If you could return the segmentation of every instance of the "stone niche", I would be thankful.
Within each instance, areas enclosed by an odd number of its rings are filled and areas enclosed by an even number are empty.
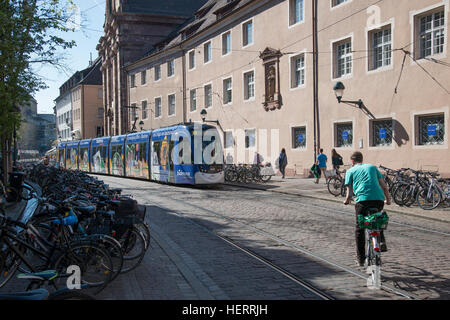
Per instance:
[[[263,99],[264,100],[263,104],[265,111],[271,111],[280,109],[282,105],[282,99],[280,91],[280,82],[279,61],[282,54],[279,50],[273,49],[268,47],[259,55],[263,62],[264,72],[265,93]]]

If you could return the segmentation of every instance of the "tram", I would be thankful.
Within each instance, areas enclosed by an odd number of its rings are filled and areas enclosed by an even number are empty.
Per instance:
[[[78,170],[91,173],[133,178],[176,184],[219,184],[224,182],[224,156],[220,136],[216,127],[205,124],[189,123],[154,130],[137,132],[124,135],[89,139],[78,141],[60,142],[57,146],[56,156],[58,165],[69,170]]]

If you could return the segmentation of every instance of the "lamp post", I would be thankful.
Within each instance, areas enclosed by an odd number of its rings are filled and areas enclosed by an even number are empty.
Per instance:
[[[139,123],[140,129],[142,132],[144,129],[144,123],[142,119]]]
[[[371,118],[376,119],[374,115],[370,112],[364,104],[362,100],[360,99],[356,101],[348,100],[342,100],[343,95],[346,88],[342,82],[338,82],[334,85],[333,89],[335,93],[338,103],[344,103],[351,106],[358,108]]]

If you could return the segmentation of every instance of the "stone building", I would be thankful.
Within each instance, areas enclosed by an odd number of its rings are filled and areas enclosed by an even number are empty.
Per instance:
[[[125,133],[130,129],[131,115],[127,85],[128,78],[123,68],[141,57],[147,52],[154,49],[154,45],[164,40],[177,28],[192,16],[193,12],[207,0],[167,0],[163,1],[149,0],[106,0],[106,14],[104,26],[105,35],[100,39],[97,49],[102,59],[101,69],[102,73],[104,90],[104,121],[107,135],[115,135]]]
[[[287,148],[289,174],[301,175],[308,171],[320,146],[331,159],[331,149],[336,149],[348,165],[350,154],[356,150],[363,152],[366,162],[394,168],[408,167],[438,170],[444,174],[450,174],[450,155],[448,143],[450,76],[448,50],[449,0],[401,0],[376,2],[368,0],[340,0],[318,1],[318,106],[314,105],[313,76],[313,34],[312,1],[300,0],[275,0],[271,1],[243,0],[211,0],[198,9],[190,21],[148,53],[126,67],[129,81],[129,104],[136,107],[138,119],[144,121],[144,129],[150,129],[190,121],[202,121],[201,109],[207,111],[206,120],[218,120],[224,133],[225,154],[231,153],[238,162],[251,162],[256,151],[266,155],[265,159],[274,161],[281,148]],[[340,104],[333,89],[339,81],[346,87]],[[364,102],[359,109],[358,100]]]

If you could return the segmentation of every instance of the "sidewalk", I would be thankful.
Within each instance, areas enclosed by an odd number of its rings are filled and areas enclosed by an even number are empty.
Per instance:
[[[325,183],[324,177],[320,181],[318,185],[314,183],[314,178],[310,179],[306,178],[290,177],[286,177],[286,179],[282,179],[281,176],[273,176],[271,180],[267,183],[251,184],[232,183],[226,182],[225,184],[247,188],[267,191],[299,196],[319,199],[334,202],[343,203],[344,199],[343,197],[336,197],[330,194]],[[450,207],[440,207],[430,211],[424,210],[416,206],[410,207],[400,207],[394,203],[386,208],[390,211],[402,214],[433,220],[450,223]]]

